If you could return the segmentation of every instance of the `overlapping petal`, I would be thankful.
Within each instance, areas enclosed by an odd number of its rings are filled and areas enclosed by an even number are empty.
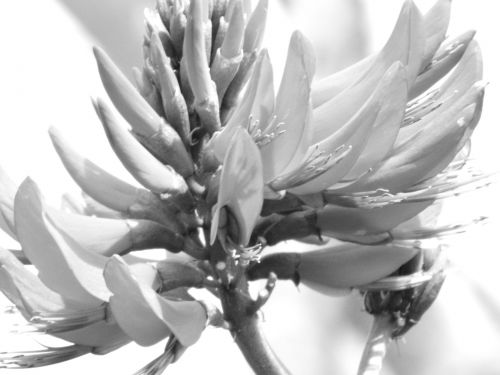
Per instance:
[[[140,282],[133,276],[125,262],[119,257],[115,255],[108,262],[104,271],[104,275],[107,285],[113,294],[109,302],[113,315],[123,330],[135,341],[141,345],[151,345],[165,338],[173,333],[182,344],[187,346],[196,342],[205,327],[207,317],[205,309],[197,301],[176,301],[165,298],[156,293],[150,286]]]

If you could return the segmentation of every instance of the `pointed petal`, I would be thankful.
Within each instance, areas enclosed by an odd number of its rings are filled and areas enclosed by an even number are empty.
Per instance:
[[[256,221],[260,214],[263,202],[263,177],[262,173],[263,169],[260,153],[256,145],[246,131],[242,129],[238,129],[232,139],[224,159],[221,176],[217,202],[213,210],[210,240],[212,244],[215,241],[219,223],[219,219],[220,209],[227,205],[236,218],[239,228],[239,237],[237,241],[244,246],[248,243]]]
[[[104,276],[109,288],[113,293],[109,303],[114,317],[122,329],[138,344],[146,346],[154,344],[173,333],[182,344],[187,346],[196,342],[205,327],[207,315],[204,308],[197,301],[172,301],[162,297],[148,286],[140,283],[131,273],[125,262],[119,257],[115,255],[108,262],[104,271]]]
[[[469,44],[463,56],[457,66],[441,85],[430,93],[422,98],[418,98],[409,103],[406,114],[405,123],[408,119],[410,124],[402,128],[395,143],[394,149],[402,147],[425,127],[431,119],[446,111],[476,83],[482,79],[483,73],[483,65],[481,51],[477,42],[472,40]]]
[[[310,144],[310,130],[309,126],[312,110],[310,100],[310,86],[315,67],[315,60],[311,45],[300,32],[294,32],[291,38],[285,68],[276,100],[274,127],[265,130],[263,134],[275,136],[269,142],[261,147],[262,158],[267,161],[264,165],[264,181],[269,182],[281,173],[285,171],[288,166],[293,166],[294,161],[302,161]]]
[[[219,106],[219,101],[215,85],[211,79],[208,64],[206,53],[204,27],[205,17],[204,12],[203,0],[192,0],[191,4],[185,32],[183,49],[184,53],[183,61],[185,61],[189,82],[195,98],[194,107],[201,119],[203,128],[210,134],[220,129]]]
[[[107,300],[110,294],[105,285],[102,275],[102,271],[105,262],[104,257],[86,251],[60,234],[51,219],[47,216],[43,200],[37,187],[33,181],[28,178],[21,184],[15,199],[15,218],[16,228],[23,250],[28,258],[39,271],[39,278],[50,288],[66,297],[96,306]]]
[[[189,117],[186,102],[182,96],[179,84],[174,72],[171,66],[170,61],[165,54],[164,50],[159,37],[155,32],[151,37],[152,63],[156,69],[163,106],[167,120],[176,130],[186,145],[189,140],[189,134],[190,130]]]
[[[446,36],[447,31],[450,19],[451,7],[451,0],[436,0],[435,4],[433,5],[423,17],[425,40],[425,46],[422,60],[421,69],[425,68],[432,58]]]
[[[381,108],[374,125],[372,131],[369,135],[364,149],[347,175],[343,177],[340,185],[344,186],[351,183],[366,173],[386,157],[391,150],[395,141],[403,121],[408,95],[408,87],[405,69],[400,64],[396,69],[394,76],[384,96],[384,100],[381,104]]]
[[[247,53],[260,49],[264,35],[266,25],[268,9],[268,0],[260,0],[250,16],[245,31],[243,50]]]
[[[262,130],[268,125],[271,116],[274,110],[274,91],[272,67],[267,50],[263,50],[259,55],[246,89],[240,102],[226,124],[221,131],[214,134],[210,141],[209,147],[213,150],[218,160],[222,162],[236,129],[240,128],[247,128],[255,142],[265,141],[265,138],[261,139]],[[251,123],[253,120],[255,125]]]
[[[413,257],[419,251],[415,249],[386,245],[364,246],[345,243],[340,245],[336,245],[318,250],[308,252],[301,254],[301,261],[298,268],[301,282],[308,286],[321,292],[328,289],[351,288],[375,281],[389,275]]]
[[[115,106],[121,114],[128,122],[134,126],[134,129],[144,135],[150,135],[158,132],[162,120],[154,110],[139,93],[102,49],[94,46],[94,52],[103,84],[110,98]]]
[[[156,193],[185,194],[187,191],[187,186],[183,178],[171,167],[162,164],[141,145],[126,129],[112,113],[110,109],[105,105],[103,101],[97,100],[94,105],[104,127],[110,143],[120,160],[127,169],[143,186]]]
[[[235,2],[224,40],[220,48],[215,53],[210,69],[211,77],[217,88],[218,99],[220,104],[229,85],[237,73],[240,64],[243,58],[243,53],[241,48],[243,40],[243,35],[245,23],[241,1]]]
[[[339,205],[327,204],[324,208],[317,210],[317,224],[323,234],[331,237],[342,238],[342,234],[357,235],[365,235],[386,232],[392,229],[401,223],[413,217],[430,205],[432,201],[429,202],[397,203],[377,208],[344,207]]]
[[[295,194],[306,194],[315,193],[326,189],[337,183],[346,175],[356,162],[366,146],[374,127],[377,123],[381,114],[382,103],[390,103],[392,98],[396,103],[400,102],[398,98],[392,97],[388,101],[388,94],[397,95],[404,91],[405,82],[401,64],[397,62],[390,67],[372,93],[356,114],[345,124],[327,138],[311,148],[315,148],[326,155],[332,155],[335,151],[342,147],[350,148],[350,152],[336,164],[320,175],[312,179],[306,183],[290,190]],[[390,124],[393,132],[398,120],[397,113],[390,113],[385,112],[386,116],[395,116],[393,120],[396,124]],[[392,134],[392,139],[380,144],[389,143],[384,146],[388,147],[396,134]],[[380,117],[380,121],[385,120]]]
[[[0,288],[18,308],[28,321],[35,312],[42,313],[57,313],[75,311],[79,309],[84,309],[86,305],[64,297],[45,286],[36,275],[31,272],[12,254],[7,250],[0,248],[0,273],[5,280],[8,280],[11,285],[10,292],[4,289],[8,284],[0,283]]]
[[[455,38],[451,38],[443,43],[432,60],[419,75],[416,80],[410,91],[409,98],[412,99],[421,94],[431,87],[453,69],[460,60],[467,49],[475,34],[475,31],[468,31]]]
[[[445,110],[431,117],[422,130],[403,145],[398,148],[394,153],[382,163],[380,167],[351,187],[352,191],[368,191],[382,188],[392,192],[403,191],[419,181],[433,176],[445,168],[453,159],[456,154],[467,140],[478,121],[480,116],[484,91],[484,84],[478,83],[472,87],[469,91]]]
[[[47,211],[50,217],[58,227],[60,231],[66,234],[85,250],[108,256],[115,254],[121,254],[136,250],[163,247],[176,252],[182,250],[184,241],[181,236],[154,222],[147,220],[119,219],[115,219],[91,217],[63,212],[49,207]]]
[[[85,193],[106,206],[122,212],[127,212],[131,206],[137,202],[139,195],[146,195],[150,194],[147,190],[137,188],[113,176],[89,160],[77,153],[57,128],[51,127],[49,133],[54,146],[65,167],[68,172]]]
[[[402,8],[400,14],[393,31],[389,39],[383,48],[378,54],[370,56],[351,66],[333,75],[316,82],[313,86],[312,95],[313,107],[315,109],[338,95],[357,82],[364,80],[371,80],[376,83],[383,74],[394,62],[399,61],[404,65],[408,67],[408,80],[410,84],[414,81],[420,68],[425,41],[423,27],[423,18],[413,2],[409,0],[406,0]]]

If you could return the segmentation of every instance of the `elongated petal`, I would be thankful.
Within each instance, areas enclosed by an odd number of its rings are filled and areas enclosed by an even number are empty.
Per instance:
[[[248,128],[249,132],[257,143],[261,142],[266,143],[266,138],[262,133],[269,123],[272,114],[274,109],[274,92],[272,66],[266,49],[260,53],[256,62],[246,90],[240,102],[224,127],[220,132],[215,133],[211,139],[208,147],[212,149],[219,162],[223,161],[231,140],[237,128]],[[255,121],[252,125],[251,121]]]
[[[145,135],[155,134],[159,129],[162,120],[154,110],[139,93],[136,89],[120,71],[117,67],[102,49],[94,46],[94,52],[103,84],[109,96],[113,103],[125,119],[139,132]]]
[[[187,190],[187,186],[183,178],[171,167],[162,164],[141,145],[127,130],[123,124],[120,124],[118,118],[113,115],[110,110],[103,102],[99,100],[95,102],[95,106],[104,127],[110,143],[120,160],[130,173],[144,186],[150,190],[157,193],[184,194]]]
[[[395,68],[394,77],[387,89],[384,99],[381,104],[381,108],[374,125],[371,133],[359,157],[346,176],[344,176],[341,182],[342,187],[356,180],[385,158],[391,150],[395,141],[404,117],[408,92],[408,87],[405,69],[399,64]]]
[[[141,345],[151,345],[173,333],[182,344],[187,346],[196,342],[205,327],[207,315],[201,304],[195,301],[172,301],[162,297],[147,285],[142,285],[130,272],[129,268],[123,260],[115,255],[107,263],[104,274],[107,284],[113,295],[110,300],[110,307],[114,317],[122,329],[135,341]]]
[[[203,0],[192,0],[186,27],[183,50],[187,73],[190,85],[195,98],[194,106],[201,119],[204,129],[210,133],[210,134],[220,129],[219,106],[219,102],[215,85],[211,79],[208,64],[206,53],[204,26],[205,17],[204,12]]]
[[[275,126],[265,130],[264,133],[274,136],[269,143],[261,147],[262,158],[266,161],[264,168],[264,181],[268,182],[279,175],[295,160],[301,162],[310,144],[310,132],[309,123],[312,110],[310,100],[310,86],[315,67],[315,59],[310,44],[300,32],[295,32],[291,37],[286,65],[276,100],[275,115]]]
[[[50,136],[56,150],[66,169],[83,191],[96,200],[106,206],[122,212],[127,212],[132,205],[136,203],[139,195],[149,194],[146,190],[137,188],[115,177],[78,153],[74,149],[63,136],[60,131],[53,127],[49,131]]]
[[[238,242],[243,245],[247,244],[256,221],[260,214],[263,202],[263,168],[259,150],[251,138],[245,130],[239,128],[232,139],[230,146],[225,156],[221,176],[217,202],[213,210],[210,240],[212,244],[215,241],[219,223],[220,209],[227,205],[236,218],[239,228],[239,235]]]
[[[411,147],[400,147],[394,154],[384,161],[378,169],[357,183],[353,185],[356,191],[366,191],[381,188],[394,192],[401,191],[422,180],[438,173],[448,165],[466,141],[480,117],[484,88],[484,84],[476,84],[465,95],[443,112],[431,118],[423,130],[411,139]]]
[[[301,260],[298,269],[301,282],[318,291],[323,292],[333,289],[356,287],[379,279],[389,275],[413,257],[418,250],[409,248],[386,245],[364,246],[346,243],[301,254]]]
[[[0,228],[6,232],[10,236],[14,239],[16,239],[14,224],[14,216],[13,209],[14,199],[17,188],[16,184],[12,181],[10,177],[4,170],[0,165]]]
[[[97,218],[63,212],[49,207],[48,214],[54,221],[60,230],[65,233],[86,250],[107,256],[126,253],[130,251],[151,248],[164,247],[176,252],[182,250],[183,246],[183,238],[157,223],[147,220]]]
[[[21,185],[15,198],[15,223],[20,242],[26,255],[39,271],[39,277],[48,287],[68,298],[87,303],[89,306],[98,305],[107,300],[110,294],[105,285],[102,275],[102,270],[104,266],[104,260],[102,256],[86,251],[60,234],[52,221],[46,216],[44,204],[38,188],[32,180],[26,179]]]
[[[472,40],[470,41],[466,51],[458,64],[451,74],[445,79],[443,83],[429,94],[420,99],[416,99],[409,104],[406,115],[405,122],[409,119],[408,125],[402,128],[395,143],[395,150],[403,147],[426,126],[431,119],[446,111],[476,83],[482,79],[483,73],[483,67],[481,51],[477,42]]]
[[[241,2],[236,2],[230,19],[225,37],[220,49],[216,50],[210,69],[210,75],[217,88],[217,93],[220,104],[228,87],[237,73],[240,64],[243,58],[243,52],[241,48],[243,40],[243,34],[245,23]]]
[[[405,86],[404,73],[400,64],[395,62],[385,74],[373,93],[355,115],[343,126],[327,138],[314,146],[327,155],[333,154],[334,151],[341,147],[348,147],[351,149],[350,153],[337,164],[322,174],[306,183],[291,190],[290,191],[296,194],[308,194],[318,192],[327,189],[341,180],[355,164],[367,144],[370,135],[378,121],[387,120],[387,116],[391,117],[394,115],[393,123],[389,124],[392,132],[394,132],[398,122],[398,113],[393,114],[385,112],[384,119],[378,117],[381,111],[382,103],[389,103],[393,100],[398,103],[398,97],[392,97],[387,101],[387,95],[400,95]],[[382,140],[381,144],[386,148],[393,142],[395,134],[388,134],[389,140]],[[381,126],[387,125],[380,122]],[[366,165],[363,161],[361,165]]]
[[[190,129],[189,118],[186,102],[182,96],[179,84],[174,72],[171,66],[170,61],[165,54],[164,50],[159,37],[155,32],[151,35],[152,62],[156,69],[163,107],[167,121],[176,129],[184,143],[188,142]]]
[[[343,234],[364,235],[386,232],[413,217],[430,205],[432,201],[429,202],[397,203],[378,208],[370,208],[344,207],[337,205],[328,204],[324,208],[317,211],[317,224],[320,229],[322,234],[334,237],[338,237]]]
[[[70,299],[65,298],[53,291],[43,284],[37,276],[31,272],[11,253],[7,250],[0,248],[0,272],[5,280],[9,280],[11,284],[10,292],[4,289],[8,284],[1,282],[0,287],[2,290],[23,314],[28,321],[35,312],[41,313],[74,312],[80,309],[86,309],[86,305]]]
[[[412,2],[406,1],[397,24],[389,40],[382,51],[378,54],[371,65],[361,77],[351,86],[333,98],[314,110],[313,132],[313,141],[317,142],[327,137],[348,121],[357,111],[373,92],[383,76],[394,63],[400,62],[407,68],[406,76],[409,86],[413,83],[419,70],[423,46],[422,33],[422,17]]]
[[[268,0],[260,0],[250,16],[245,31],[245,35],[244,39],[243,50],[248,53],[259,49],[262,43],[263,38],[266,25],[267,16],[268,10]]]
[[[461,59],[464,53],[467,49],[475,34],[475,31],[468,31],[455,38],[451,38],[445,41],[439,49],[433,59],[420,74],[411,88],[409,98],[412,99],[423,93],[442,78],[455,67],[455,66]]]
[[[423,21],[422,17],[412,1],[406,0],[403,6],[393,31],[387,43],[379,53],[372,55],[341,71],[316,82],[313,86],[312,94],[313,108],[316,108],[330,100],[361,79],[369,77],[374,78],[373,72],[381,67],[382,73],[393,63],[400,60],[405,66],[410,62],[408,73],[408,79],[411,84],[420,69],[425,40],[423,28]]]
[[[435,3],[423,17],[425,38],[425,46],[421,65],[421,69],[425,68],[432,58],[446,36],[447,31],[450,19],[451,7],[451,0],[436,0]]]

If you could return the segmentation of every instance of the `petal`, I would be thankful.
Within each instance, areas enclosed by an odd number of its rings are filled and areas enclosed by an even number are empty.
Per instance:
[[[464,53],[467,49],[475,34],[475,31],[469,31],[462,34],[457,37],[446,40],[436,53],[433,59],[418,76],[410,91],[409,98],[412,99],[423,93],[430,88],[437,82],[452,70],[461,59]]]
[[[425,127],[431,119],[446,111],[469,90],[471,86],[482,79],[483,73],[483,67],[481,51],[476,41],[470,41],[467,49],[457,66],[441,85],[430,93],[422,98],[418,98],[409,103],[405,120],[411,119],[410,124],[402,128],[395,143],[395,149],[402,147]]]
[[[190,85],[195,98],[194,106],[202,122],[203,128],[211,134],[220,129],[219,106],[219,101],[215,85],[211,79],[207,60],[204,29],[206,15],[204,9],[203,0],[192,0],[190,6],[190,10],[188,14],[183,47],[183,60],[185,63]]]
[[[436,0],[435,4],[433,5],[423,17],[425,38],[425,46],[422,61],[421,68],[424,69],[431,60],[446,36],[447,31],[450,19],[451,7],[451,0]]]
[[[62,236],[51,219],[47,216],[45,206],[39,191],[34,182],[28,178],[21,184],[15,199],[15,218],[16,228],[23,250],[28,258],[39,271],[39,278],[50,288],[64,296],[87,304],[96,306],[107,300],[110,294],[106,287],[102,274],[105,262],[105,257],[84,250],[73,241]]]
[[[318,192],[326,189],[335,184],[346,175],[356,162],[366,146],[374,126],[378,120],[382,106],[381,102],[385,103],[393,101],[387,95],[399,95],[404,87],[403,73],[401,64],[397,62],[391,66],[377,86],[372,94],[357,113],[344,125],[326,139],[313,146],[326,155],[331,155],[336,150],[342,147],[347,147],[351,149],[348,155],[331,168],[317,177],[302,185],[289,190],[295,194],[308,194]],[[394,97],[393,100],[398,102],[398,99]],[[391,127],[396,127],[392,123]],[[384,98],[383,102],[380,98]],[[397,117],[393,120],[397,121]]]
[[[427,202],[396,203],[382,207],[373,208],[344,207],[339,205],[329,204],[317,211],[317,224],[320,229],[322,234],[332,237],[342,237],[342,234],[365,235],[386,232],[392,229],[398,225],[410,219],[430,205],[432,201]]]
[[[144,189],[137,188],[121,180],[110,174],[98,166],[75,151],[58,129],[51,127],[49,133],[54,146],[65,167],[68,172],[85,193],[104,205],[119,211],[126,212],[136,203],[140,195],[150,195],[151,193]]]
[[[330,289],[349,288],[363,285],[372,282],[389,275],[418,253],[417,249],[387,245],[364,246],[347,243],[343,243],[318,250],[302,253],[298,270],[301,282],[308,286],[321,292]]]
[[[406,103],[408,96],[408,87],[406,75],[406,70],[401,66],[399,66],[389,87],[384,95],[385,99],[381,104],[381,108],[374,125],[372,131],[369,135],[365,146],[361,154],[347,175],[342,178],[341,184],[342,186],[356,180],[385,158],[392,148],[400,129],[403,119],[405,113]]]
[[[217,158],[221,163],[223,160],[231,140],[238,128],[248,128],[249,133],[253,135],[255,141],[257,142],[263,129],[268,125],[271,115],[274,109],[274,92],[272,67],[267,50],[263,50],[259,55],[245,91],[241,100],[229,119],[226,125],[221,131],[214,134],[210,141],[209,146],[214,152]],[[253,127],[251,121],[258,121]]]
[[[259,49],[262,43],[263,38],[266,25],[268,9],[269,0],[260,0],[250,16],[245,31],[243,50],[247,53],[251,53],[251,52]]]
[[[166,119],[175,129],[186,145],[189,140],[190,127],[188,111],[186,103],[180,89],[179,83],[172,68],[169,60],[166,55],[159,37],[155,32],[151,37],[151,56],[152,62],[156,70],[158,84],[160,89],[163,108],[165,112]]]
[[[0,286],[2,290],[23,314],[28,321],[34,313],[58,313],[76,311],[79,309],[84,309],[88,306],[70,299],[66,299],[43,284],[37,276],[31,272],[12,254],[7,250],[0,248],[0,273],[3,279],[7,281],[11,286],[10,290],[3,289],[9,284],[2,282]]]
[[[118,118],[113,115],[111,111],[102,100],[97,100],[94,105],[104,127],[110,143],[118,157],[129,172],[145,187],[154,192],[159,193],[183,194],[187,192],[187,186],[184,180],[172,167],[164,165],[152,155],[127,131],[125,126],[119,122]]]
[[[108,256],[115,254],[121,254],[136,250],[164,247],[176,252],[183,250],[183,238],[159,224],[149,220],[119,219],[100,218],[68,213],[51,208],[47,208],[47,215],[52,219],[59,229],[85,250]]]
[[[125,262],[119,257],[115,255],[108,262],[104,271],[104,276],[109,288],[113,293],[109,303],[114,317],[122,329],[137,343],[144,346],[151,345],[163,339],[173,333],[182,344],[187,346],[196,342],[205,327],[207,317],[205,310],[200,303],[193,301],[172,301],[162,297],[148,286],[140,283],[131,273]]]
[[[313,108],[316,108],[330,100],[357,82],[367,77],[376,80],[380,79],[381,75],[396,61],[401,61],[405,66],[408,65],[408,79],[411,84],[416,76],[420,68],[424,45],[423,19],[420,13],[412,1],[406,0],[402,8],[400,14],[393,31],[387,43],[379,53],[368,57],[353,65],[341,71],[314,83],[312,93]],[[378,70],[378,78],[374,75]]]
[[[432,117],[421,131],[400,147],[371,174],[362,179],[351,187],[352,191],[369,191],[381,188],[394,192],[402,191],[422,180],[433,176],[445,168],[453,159],[456,154],[464,144],[478,121],[481,113],[484,85],[479,83],[473,86],[468,92],[451,105],[444,112]]]
[[[103,84],[111,100],[123,117],[139,131],[146,136],[158,132],[161,122],[161,118],[139,93],[102,49],[94,46],[94,52]]]
[[[238,240],[240,244],[245,245],[248,243],[256,221],[260,214],[263,202],[263,170],[261,158],[259,150],[251,138],[246,131],[242,129],[238,129],[231,141],[230,146],[225,155],[221,176],[217,202],[213,210],[214,213],[212,218],[210,242],[214,243],[218,229],[220,209],[227,205],[236,218],[239,228],[239,236]]]
[[[413,83],[420,67],[423,46],[422,33],[422,17],[412,2],[407,1],[401,12],[400,18],[387,44],[363,75],[352,85],[314,110],[313,133],[313,141],[317,142],[327,137],[348,121],[357,111],[373,92],[383,76],[395,62],[400,61],[407,70],[407,80],[410,87]]]
[[[294,32],[291,38],[284,72],[276,100],[275,115],[275,126],[265,130],[264,133],[273,137],[270,142],[261,147],[262,159],[266,161],[264,165],[264,181],[270,181],[284,171],[295,160],[302,160],[310,144],[310,136],[309,123],[312,110],[310,100],[310,86],[315,67],[315,59],[310,44],[300,32]]]

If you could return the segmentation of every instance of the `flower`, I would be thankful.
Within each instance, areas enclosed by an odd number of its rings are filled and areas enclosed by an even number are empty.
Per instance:
[[[406,332],[433,302],[444,279],[445,261],[433,256],[441,246],[433,241],[462,230],[467,222],[442,227],[419,221],[437,209],[439,199],[488,184],[490,178],[478,173],[467,164],[470,137],[480,118],[484,93],[481,53],[472,32],[445,39],[450,9],[450,0],[440,0],[423,16],[411,0],[405,2],[390,38],[380,51],[331,76],[314,82],[315,60],[312,44],[297,30],[291,38],[281,83],[275,95],[272,64],[266,51],[261,46],[269,1],[260,0],[254,9],[246,0],[158,0],[156,10],[147,10],[143,70],[135,69],[136,86],[130,83],[101,48],[93,48],[102,83],[118,115],[104,98],[93,99],[94,108],[115,154],[141,187],[122,181],[78,153],[56,128],[48,132],[66,170],[82,189],[84,202],[65,201],[70,213],[47,205],[33,180],[28,178],[18,187],[0,170],[0,226],[21,244],[22,251],[0,250],[0,288],[35,329],[67,340],[75,346],[15,356],[0,356],[4,366],[38,366],[89,353],[105,353],[132,341],[147,347],[169,337],[165,352],[138,373],[160,373],[199,338],[207,324],[228,328],[256,372],[279,373],[280,366],[260,336],[257,312],[269,298],[277,279],[289,279],[328,294],[337,289],[358,289],[364,294],[367,311],[383,320],[385,330],[394,338]],[[291,238],[325,245],[309,252],[261,254],[265,247]],[[190,294],[190,288],[204,288],[220,300],[223,312]],[[139,250],[162,247],[169,255],[159,262],[136,255]],[[248,282],[262,278],[268,281],[256,299],[249,294]],[[33,265],[39,273],[33,276],[19,260]]]

